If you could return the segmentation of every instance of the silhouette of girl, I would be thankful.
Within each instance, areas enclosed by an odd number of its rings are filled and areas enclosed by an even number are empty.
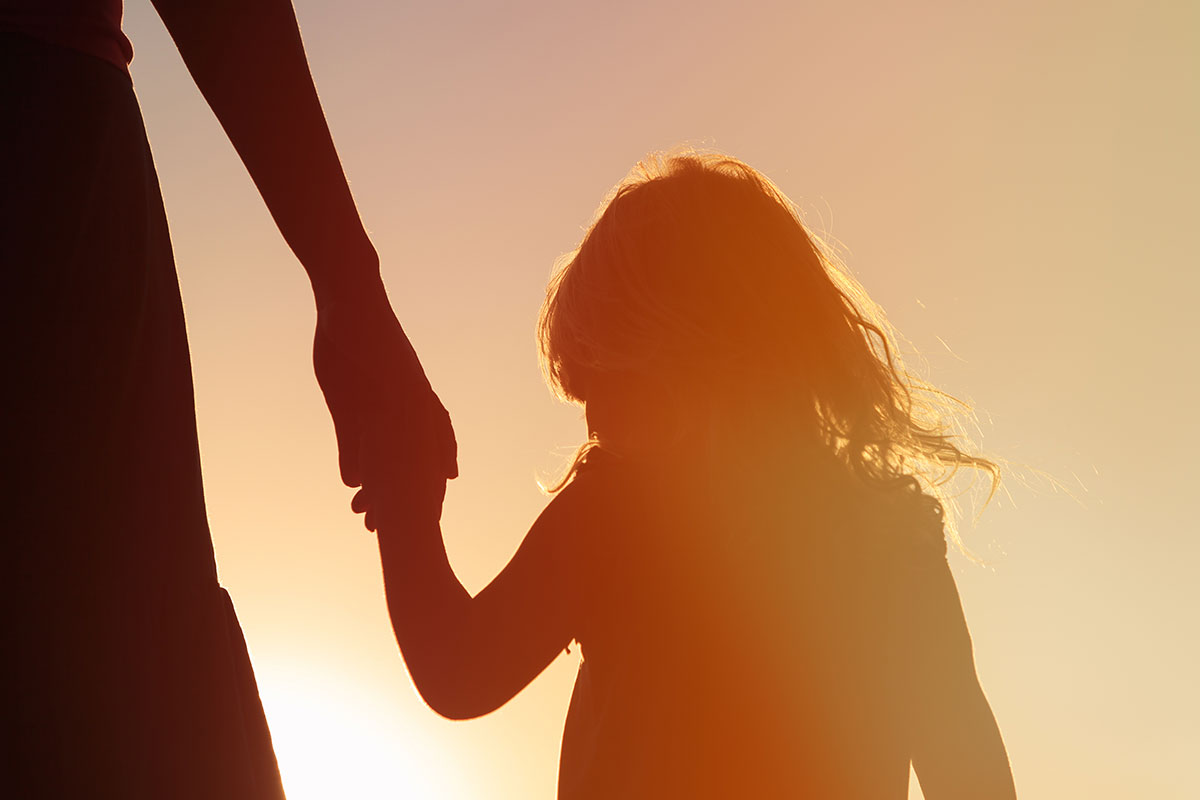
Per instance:
[[[409,429],[364,445],[364,487],[353,504],[378,534],[390,615],[401,652],[422,697],[441,715],[459,720],[489,713],[519,692],[574,639],[583,656],[563,736],[559,798],[674,797],[905,798],[911,761],[928,798],[1008,798],[1015,792],[1002,738],[975,675],[971,642],[945,555],[948,533],[936,486],[949,470],[974,467],[996,477],[995,464],[961,450],[950,436],[947,398],[904,372],[881,311],[805,229],[788,199],[761,172],[726,156],[689,153],[648,159],[617,187],[577,249],[563,260],[549,287],[538,329],[544,373],[559,396],[583,404],[590,433],[557,493],[498,578],[472,598],[449,567],[438,523],[444,490],[429,443]]]

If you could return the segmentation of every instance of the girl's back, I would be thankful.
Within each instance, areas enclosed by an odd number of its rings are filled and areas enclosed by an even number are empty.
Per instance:
[[[690,468],[665,476],[595,450],[571,487],[603,522],[590,527],[600,535],[577,562],[585,565],[578,637],[584,657],[564,735],[559,797],[671,796],[724,797],[755,792],[794,796],[902,798],[907,790],[912,721],[923,688],[922,649],[913,645],[945,561],[940,521],[906,493],[890,498],[855,495],[852,482],[791,472],[772,475]]]

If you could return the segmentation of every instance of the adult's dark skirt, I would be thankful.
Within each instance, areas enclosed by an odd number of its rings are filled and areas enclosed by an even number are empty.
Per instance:
[[[128,76],[105,62],[12,33],[0,35],[0,367],[3,371],[2,615],[4,743],[0,744],[0,795],[25,798],[281,798],[283,794],[272,745],[242,634],[228,596],[218,585],[202,490],[188,347],[164,208],[140,112]]]

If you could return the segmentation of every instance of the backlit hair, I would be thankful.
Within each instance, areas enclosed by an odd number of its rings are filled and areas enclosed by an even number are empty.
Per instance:
[[[920,488],[936,499],[941,514],[942,488],[960,466],[987,473],[994,493],[1000,473],[996,463],[959,448],[960,420],[971,409],[908,372],[900,361],[893,331],[883,313],[825,245],[805,227],[793,203],[764,174],[726,155],[688,151],[653,155],[640,162],[606,199],[578,248],[558,261],[538,321],[541,366],[551,389],[562,399],[587,405],[590,397],[613,385],[665,386],[679,399],[681,425],[698,424],[693,412],[731,413],[731,409],[768,408],[783,435],[806,436],[868,486]],[[568,483],[589,449],[606,443],[594,431],[557,488]],[[946,519],[948,535],[961,546],[953,520]]]

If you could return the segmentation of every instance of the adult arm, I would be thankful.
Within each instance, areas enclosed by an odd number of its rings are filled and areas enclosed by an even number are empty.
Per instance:
[[[332,140],[311,77],[293,8],[289,0],[153,0],[189,71],[249,171],[279,229],[309,275],[319,301],[347,292],[373,290],[379,279],[378,257],[363,227]]]
[[[152,0],[190,72],[251,175],[281,233],[310,277],[318,309],[318,330],[314,346],[314,365],[336,426],[343,479],[350,485],[359,485],[357,445],[370,415],[396,410],[420,420],[428,384],[416,356],[393,313],[380,278],[378,257],[362,224],[331,137],[307,63],[293,7],[289,0]],[[453,434],[440,404],[434,421],[441,432],[443,472],[454,477]]]
[[[918,574],[919,583],[914,587],[915,609],[913,651],[916,655],[913,682],[917,694],[913,717],[913,742],[912,761],[925,797],[929,800],[966,797],[1002,800],[1015,799],[1015,790],[1007,753],[994,715],[978,681],[971,640],[952,573],[944,557]]]

